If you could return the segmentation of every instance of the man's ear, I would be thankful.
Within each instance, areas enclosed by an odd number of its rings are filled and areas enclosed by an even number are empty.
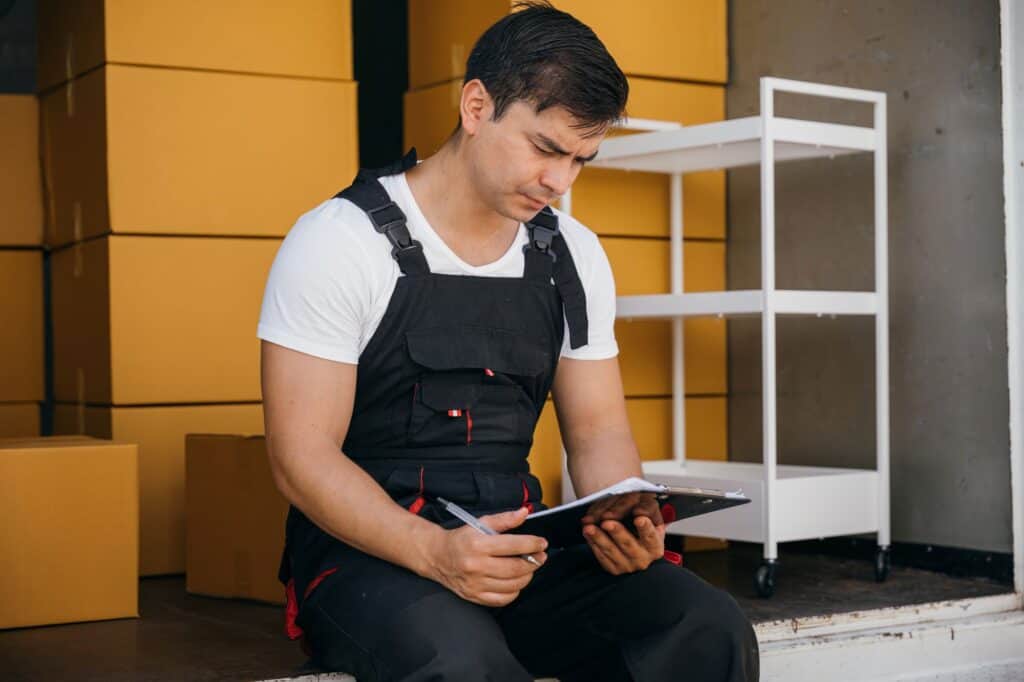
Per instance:
[[[462,129],[470,136],[475,135],[479,130],[482,123],[492,118],[493,112],[493,102],[483,83],[478,79],[474,79],[464,84],[461,95],[460,112]]]

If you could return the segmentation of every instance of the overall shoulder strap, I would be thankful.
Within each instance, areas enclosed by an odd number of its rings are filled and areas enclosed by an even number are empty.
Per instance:
[[[546,207],[525,224],[529,233],[529,243],[524,246],[524,277],[547,282],[553,278],[561,299],[570,334],[570,348],[575,349],[588,344],[588,323],[585,292],[567,245],[559,230],[558,219],[550,207]]]
[[[352,184],[334,196],[349,200],[366,213],[377,232],[385,235],[393,246],[392,254],[404,274],[423,274],[430,271],[425,258],[421,243],[411,238],[404,213],[392,200],[378,178],[403,172],[416,165],[416,150],[414,148],[399,161],[379,169],[361,169]]]

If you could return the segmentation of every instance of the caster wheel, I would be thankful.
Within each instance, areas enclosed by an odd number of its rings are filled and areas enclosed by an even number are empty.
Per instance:
[[[775,589],[777,562],[773,561],[764,561],[758,568],[755,574],[755,588],[758,595],[763,598],[770,598],[774,593]]]
[[[876,582],[884,582],[888,576],[890,571],[890,555],[889,548],[884,548],[880,547],[876,552],[874,566],[875,578]]]

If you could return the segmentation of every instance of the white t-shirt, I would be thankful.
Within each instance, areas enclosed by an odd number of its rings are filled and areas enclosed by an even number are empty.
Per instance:
[[[348,200],[330,199],[299,218],[284,240],[276,256],[267,281],[257,333],[258,338],[320,358],[355,364],[371,339],[385,313],[401,271],[391,255],[392,246],[385,236],[376,232],[365,213]],[[577,359],[606,359],[618,354],[614,331],[616,297],[613,277],[608,259],[596,235],[572,217],[557,211],[561,229],[586,293],[589,343],[574,350],[570,349],[567,323],[561,356]],[[492,263],[479,266],[468,265],[451,250],[428,223],[414,199],[404,174],[382,177],[383,187],[405,214],[411,236],[421,242],[430,271],[440,274],[504,277],[522,277],[524,265],[523,245],[528,241],[527,229],[521,223],[514,243],[504,255]]]

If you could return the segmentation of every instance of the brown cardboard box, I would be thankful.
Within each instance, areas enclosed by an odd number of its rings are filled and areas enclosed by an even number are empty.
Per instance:
[[[265,281],[280,241],[263,239],[135,236],[116,235],[79,244],[54,252],[51,262],[55,393],[57,401],[115,405],[259,401],[260,397],[259,372],[259,342],[255,335]]]
[[[299,216],[327,199],[352,180],[358,165],[355,83],[112,65],[97,69],[42,97],[44,172],[51,195],[46,230],[46,243],[55,247],[111,232],[120,233],[246,236],[283,236]]]
[[[42,253],[37,250],[0,250],[0,318],[3,322],[3,331],[0,335],[0,402],[42,401],[43,397],[43,280]]]
[[[573,215],[600,235],[669,237],[669,177],[662,174],[585,168],[572,187]],[[630,79],[630,97],[627,107],[629,115],[635,118],[671,121],[692,125],[721,120],[725,118],[725,91],[721,86],[669,82],[634,77]],[[405,94],[405,145],[416,147],[421,156],[429,156],[445,142],[457,125],[461,81],[452,81],[424,89]],[[684,237],[725,239],[725,171],[708,171],[684,175]]]
[[[0,440],[0,544],[0,628],[7,628],[137,616],[138,514],[137,449],[135,445],[83,439],[40,439]]]
[[[55,406],[54,427],[57,433],[68,434],[80,433],[138,443],[139,451],[138,477],[140,514],[139,575],[156,575],[181,573],[185,571],[185,436],[191,432],[258,433],[263,432],[262,409],[260,405],[220,405],[122,408],[84,406],[59,404]]]
[[[671,358],[671,323],[663,320],[631,321],[620,318],[616,323],[616,337],[620,350],[619,358],[626,396],[669,396],[672,391]],[[615,277],[618,295],[630,295],[664,293],[670,291],[669,242],[664,240],[602,237],[601,241],[608,256]],[[722,318],[693,318],[684,321],[685,390],[689,394],[723,394],[727,392],[726,323]],[[686,243],[684,254],[684,290],[690,292],[724,290],[725,286],[725,244],[721,242],[692,241]]]
[[[352,80],[352,16],[350,0],[303,0],[301,8],[272,0],[249,0],[243,4],[192,0],[148,0],[142,3],[131,0],[42,0],[38,8],[39,42],[38,86],[42,91],[105,63],[124,63],[211,70]]]
[[[25,403],[0,403],[0,438],[38,437],[40,433],[40,404],[33,402]]]
[[[39,158],[39,106],[37,98],[32,95],[16,95],[0,94],[0,176],[3,180],[0,184],[0,246],[30,246],[42,244],[43,225],[42,181]]]
[[[186,477],[187,557],[186,590],[191,593],[223,597],[244,598],[279,603],[284,601],[284,590],[277,577],[284,542],[285,522],[288,504],[275,486],[271,473],[263,437],[200,435],[188,435],[186,449]]]
[[[617,0],[554,0],[558,8],[569,12],[593,29],[626,74],[667,79],[725,83],[728,75],[727,52],[727,0],[640,0],[627,5]],[[486,29],[510,10],[515,0],[409,0],[409,82],[411,88],[419,88],[462,77],[465,73],[465,64],[475,42]]]

